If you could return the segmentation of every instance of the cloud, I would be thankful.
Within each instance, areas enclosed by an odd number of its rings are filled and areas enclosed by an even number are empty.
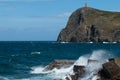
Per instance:
[[[59,14],[58,17],[69,17],[71,14],[71,12],[64,12],[66,13]]]

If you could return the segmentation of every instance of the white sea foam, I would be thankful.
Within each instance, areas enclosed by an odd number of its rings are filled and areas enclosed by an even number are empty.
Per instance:
[[[88,58],[92,60],[97,60],[97,62],[95,62],[88,64],[85,68],[85,74],[83,78],[80,80],[90,80],[88,79],[92,80],[96,80],[100,77],[97,76],[98,71],[102,68],[102,64],[106,62],[107,62],[108,59],[112,57],[113,57],[108,51],[100,50],[97,51],[93,51],[92,55]]]
[[[8,78],[1,76],[0,75],[0,80],[10,80]]]
[[[108,44],[110,42],[103,42],[103,44]]]
[[[36,74],[45,73],[43,72],[44,68],[45,67],[38,66],[30,68],[32,69],[31,74]]]
[[[73,64],[76,65],[80,65],[85,66],[85,73],[81,79],[79,80],[96,80],[100,78],[97,76],[98,71],[102,68],[102,64],[106,62],[107,62],[108,59],[114,56],[110,54],[110,52],[103,50],[96,50],[98,51],[93,51],[91,55],[90,56],[88,55],[89,56],[84,55],[86,56],[82,56]],[[97,60],[94,62],[88,63],[88,60]]]
[[[86,56],[82,56],[73,64],[75,65],[79,65],[86,66],[88,61],[88,58]]]
[[[18,54],[14,54],[10,55],[13,57],[20,56]]]
[[[118,42],[113,42],[111,43],[116,44]]]
[[[54,79],[65,79],[66,76],[69,76],[70,79],[70,76],[68,75],[74,74],[73,71],[73,66],[76,65],[80,65],[85,66],[85,75],[83,75],[83,77],[79,80],[96,80],[100,77],[97,76],[97,72],[102,68],[102,64],[106,62],[108,59],[108,58],[113,57],[108,51],[102,50],[96,50],[98,51],[93,51],[91,55],[87,56],[89,55],[82,56],[77,60],[76,61],[71,67],[58,69],[54,68],[53,70],[48,71],[44,71],[44,68],[39,66],[40,67],[32,67],[31,75],[32,74],[46,74],[46,77],[52,78],[49,80]],[[89,63],[88,64],[88,59],[95,60],[97,60],[97,62],[91,63],[93,62]]]
[[[94,42],[90,42],[88,43],[92,43]]]
[[[44,71],[44,68],[42,67],[32,67],[31,75],[32,74],[48,74],[46,75],[54,79],[60,79],[65,77],[67,73],[68,74],[71,70],[72,72],[73,67],[72,66],[68,68],[63,68],[59,69],[55,68],[52,70],[48,71]]]
[[[36,54],[41,54],[41,52],[31,52],[31,55]]]
[[[62,44],[66,44],[70,42],[68,42],[59,42]]]

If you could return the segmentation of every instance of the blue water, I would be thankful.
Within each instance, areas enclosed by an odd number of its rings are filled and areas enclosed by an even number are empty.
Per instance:
[[[65,43],[49,42],[45,41],[47,42],[27,41],[17,42],[17,41],[12,42],[8,41],[10,42],[0,42],[0,80],[25,80],[23,79],[32,80],[52,80],[52,78],[50,79],[51,78],[45,75],[47,74],[35,74],[31,73],[33,67],[35,67],[39,66],[44,67],[50,63],[51,62],[57,59],[57,60],[60,59],[77,60],[80,56],[88,54],[92,54],[93,51],[101,50],[108,51],[108,53],[115,55],[112,57],[120,57],[120,44],[118,43],[115,44],[111,43],[106,44],[100,43],[92,43],[94,44],[86,43]]]

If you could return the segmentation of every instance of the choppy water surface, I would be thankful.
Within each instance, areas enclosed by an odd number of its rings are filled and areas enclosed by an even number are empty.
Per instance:
[[[118,43],[104,43],[106,44],[100,43],[66,43],[48,42],[39,42],[29,41],[27,42],[0,42],[0,80],[51,80],[64,78],[68,73],[72,73],[72,71],[73,65],[71,67],[64,69],[65,68],[57,69],[56,68],[50,71],[43,71],[44,68],[51,62],[57,59],[57,60],[62,59],[75,60],[77,61],[73,64],[75,65],[85,65],[87,59],[96,59],[100,61],[101,62],[97,63],[97,66],[94,64],[87,65],[86,70],[87,71],[85,76],[81,79],[86,80],[91,76],[93,76],[91,73],[95,74],[96,70],[100,69],[101,68],[101,64],[105,62],[108,58],[116,57],[120,57],[120,44]],[[95,77],[94,78],[95,80]]]

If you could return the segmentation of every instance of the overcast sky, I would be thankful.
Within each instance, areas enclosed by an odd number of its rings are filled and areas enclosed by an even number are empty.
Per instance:
[[[83,7],[86,0],[0,0],[0,41],[32,41],[54,41],[56,40],[58,35],[62,28],[64,28],[66,25],[68,18],[72,12],[79,8]],[[120,11],[120,0],[88,0],[88,5],[91,7],[100,9],[104,10],[115,11]]]

